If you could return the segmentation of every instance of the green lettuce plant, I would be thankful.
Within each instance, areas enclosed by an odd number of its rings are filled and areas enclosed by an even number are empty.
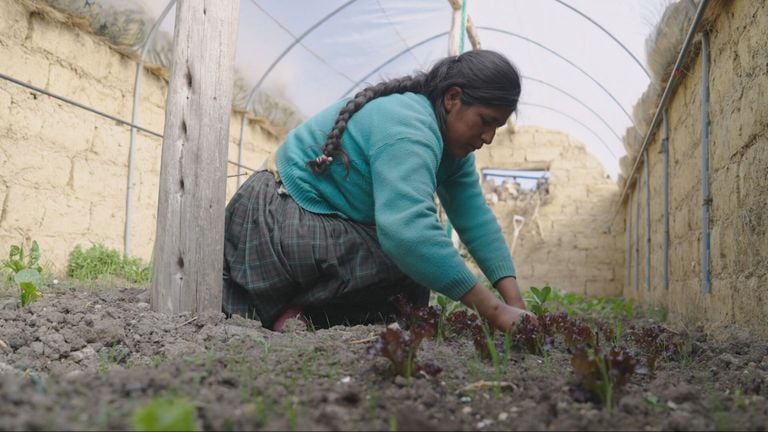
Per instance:
[[[541,315],[549,311],[545,305],[552,292],[552,288],[546,285],[542,288],[532,287],[524,293],[524,300],[529,310],[537,315]]]
[[[36,241],[32,241],[29,253],[25,258],[23,244],[10,246],[9,259],[3,262],[3,267],[10,270],[14,282],[18,285],[20,292],[20,300],[22,307],[26,306],[42,297],[39,291],[42,281],[41,274],[44,268],[39,264],[40,256],[39,246]]]

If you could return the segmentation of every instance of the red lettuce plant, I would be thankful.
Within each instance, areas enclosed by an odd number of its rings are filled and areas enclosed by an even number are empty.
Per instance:
[[[572,352],[571,364],[577,380],[577,387],[572,390],[575,399],[585,401],[598,399],[606,409],[611,410],[616,392],[627,383],[634,372],[637,362],[636,358],[627,350],[613,347],[605,354],[599,347],[591,348],[581,346],[571,348]]]
[[[647,369],[651,372],[655,371],[658,358],[663,356],[668,357],[673,357],[681,351],[682,342],[679,338],[678,335],[659,325],[652,325],[652,326],[641,328],[631,327],[627,333],[629,338],[645,357]]]
[[[397,296],[391,300],[399,312],[399,316],[407,327],[405,331],[398,326],[391,326],[385,329],[374,343],[368,350],[369,359],[378,356],[387,357],[392,363],[397,374],[408,378],[421,372],[434,376],[442,371],[441,367],[429,362],[418,363],[416,358],[419,347],[424,339],[434,337],[437,331],[440,313],[436,308],[429,306],[415,306],[411,304],[402,296]]]
[[[429,327],[423,326],[416,326],[406,331],[394,326],[390,326],[380,333],[379,337],[368,350],[369,359],[378,356],[383,356],[390,360],[397,374],[407,378],[419,373],[423,372],[431,376],[435,376],[442,371],[441,367],[429,362],[420,363],[416,361],[417,352],[421,343],[425,337],[430,337],[434,336],[434,332],[429,330]]]

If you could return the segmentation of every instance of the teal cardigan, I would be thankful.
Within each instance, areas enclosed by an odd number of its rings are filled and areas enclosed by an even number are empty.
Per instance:
[[[383,250],[403,272],[422,285],[457,300],[478,282],[452,243],[438,219],[434,195],[437,194],[454,228],[487,278],[493,282],[503,277],[515,275],[514,265],[497,220],[485,202],[472,154],[459,160],[443,155],[443,141],[431,103],[424,95],[404,93],[374,99],[352,116],[342,137],[342,146],[349,158],[349,173],[340,157],[335,158],[326,172],[316,177],[305,164],[318,156],[327,135],[347,100],[339,101],[308,120],[292,131],[277,151],[276,164],[285,188],[302,208],[315,213],[336,215],[367,225],[375,225],[378,238]]]

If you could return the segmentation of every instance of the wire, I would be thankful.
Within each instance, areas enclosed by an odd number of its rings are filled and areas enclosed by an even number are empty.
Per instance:
[[[329,67],[332,70],[349,81],[350,82],[354,82],[354,79],[350,77],[345,73],[332,66],[326,59],[307,46],[303,43],[299,41],[299,44],[322,63]],[[289,29],[285,26],[265,9],[254,0],[249,0],[268,17],[272,20],[282,29],[290,35],[294,40],[298,40],[297,36]]]
[[[128,126],[130,126],[136,129],[155,136],[162,138],[162,134],[150,130],[134,124],[130,122],[111,115],[87,106],[67,98],[55,94],[41,88],[21,81],[4,74],[0,73],[0,78],[1,78],[31,90],[38,92],[62,101],[98,115]]]
[[[394,30],[398,37],[409,50],[410,53],[418,65],[420,69],[423,68],[423,64],[417,56],[410,50],[410,46],[406,40],[400,32],[397,27],[391,19],[388,13],[382,4],[380,0],[376,0],[378,5],[385,17]]]
[[[136,129],[159,138],[163,138],[162,134],[153,131],[116,117],[67,98],[53,93],[36,86],[24,82],[4,74],[0,72],[0,78],[42,94],[46,95],[98,115]],[[257,171],[252,168],[242,165],[232,161],[226,161],[233,165],[253,171]]]

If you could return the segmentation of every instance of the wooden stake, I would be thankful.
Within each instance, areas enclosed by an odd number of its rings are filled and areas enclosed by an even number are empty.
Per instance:
[[[221,309],[224,219],[227,151],[232,98],[234,58],[239,18],[240,0],[178,0],[174,38],[174,51],[167,100],[160,178],[156,236],[153,257],[153,274],[150,301],[152,310],[172,314]]]

